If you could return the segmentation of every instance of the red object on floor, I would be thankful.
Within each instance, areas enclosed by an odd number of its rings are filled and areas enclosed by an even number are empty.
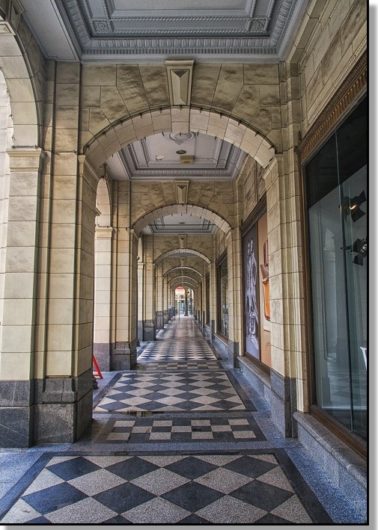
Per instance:
[[[93,368],[94,366],[93,374],[101,379],[103,379],[103,375],[102,374],[99,366],[95,356],[93,354]]]

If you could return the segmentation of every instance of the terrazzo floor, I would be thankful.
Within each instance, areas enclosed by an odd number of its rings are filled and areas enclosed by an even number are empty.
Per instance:
[[[271,423],[267,412],[236,370],[226,370],[201,334],[192,317],[171,321],[157,341],[147,344],[138,359],[138,371],[107,374],[96,395],[92,428],[78,443],[35,448],[19,452],[18,468],[13,453],[8,454],[9,462],[18,470],[12,478],[7,476],[7,454],[0,454],[0,464],[5,471],[9,487],[0,489],[0,523],[7,524],[253,524],[330,524],[341,521],[348,505],[347,501],[334,492],[337,505],[329,499],[326,478],[307,462],[307,467],[300,465],[303,449],[296,440],[284,440]],[[354,522],[362,522],[356,513]]]

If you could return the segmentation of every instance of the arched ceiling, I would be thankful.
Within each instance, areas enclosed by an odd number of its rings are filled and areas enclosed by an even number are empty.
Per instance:
[[[156,258],[155,264],[157,264],[168,258],[176,257],[180,258],[191,257],[193,256],[201,258],[208,264],[210,264],[210,259],[204,254],[194,249],[178,248],[179,249],[172,250],[165,252]]]
[[[20,0],[28,22],[34,33],[38,33],[40,44],[48,58],[60,60],[126,60],[159,60],[169,57],[189,57],[199,60],[234,60],[241,59],[249,61],[262,60],[276,62],[283,59],[288,45],[292,41],[295,30],[307,7],[308,0],[200,0],[84,0]]]
[[[116,180],[163,180],[186,178],[193,180],[207,180],[211,179],[224,180],[231,180],[236,177],[247,155],[237,147],[226,141],[219,138],[198,132],[176,133],[163,132],[146,137],[129,144],[108,159],[106,163],[109,174]]]
[[[213,234],[218,228],[227,233],[231,228],[228,222],[215,213],[200,207],[188,204],[175,204],[154,210],[141,218],[135,223],[133,227],[137,235],[141,233],[150,234],[163,234],[167,235],[180,234]]]

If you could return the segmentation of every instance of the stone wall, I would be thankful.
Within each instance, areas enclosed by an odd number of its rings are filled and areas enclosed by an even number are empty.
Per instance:
[[[289,62],[299,62],[301,94],[302,116],[301,121],[302,135],[304,136],[339,86],[351,70],[367,47],[367,2],[363,0],[338,0],[316,1],[311,1],[290,55]]]
[[[192,105],[199,108],[226,114],[241,120],[270,140],[280,150],[280,137],[279,132],[281,125],[278,72],[278,65],[270,64],[259,65],[247,64],[195,64],[193,71]],[[83,66],[82,128],[81,145],[83,146],[102,130],[118,120],[169,107],[169,95],[166,69],[164,65],[94,65],[88,64]],[[160,119],[164,121],[167,115],[163,114]]]
[[[4,303],[4,295],[6,264],[7,232],[8,224],[9,192],[9,181],[10,175],[9,160],[7,152],[11,145],[13,132],[13,125],[11,117],[11,112],[10,101],[4,76],[0,70],[0,345],[2,341],[2,331]]]

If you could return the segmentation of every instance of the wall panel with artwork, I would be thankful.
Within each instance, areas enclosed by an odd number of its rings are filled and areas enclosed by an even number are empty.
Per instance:
[[[270,367],[271,361],[270,322],[269,269],[269,260],[267,230],[267,216],[264,202],[263,201],[252,215],[252,221],[248,222],[243,231],[243,271],[244,293],[244,348],[247,355],[260,362],[266,367]]]

